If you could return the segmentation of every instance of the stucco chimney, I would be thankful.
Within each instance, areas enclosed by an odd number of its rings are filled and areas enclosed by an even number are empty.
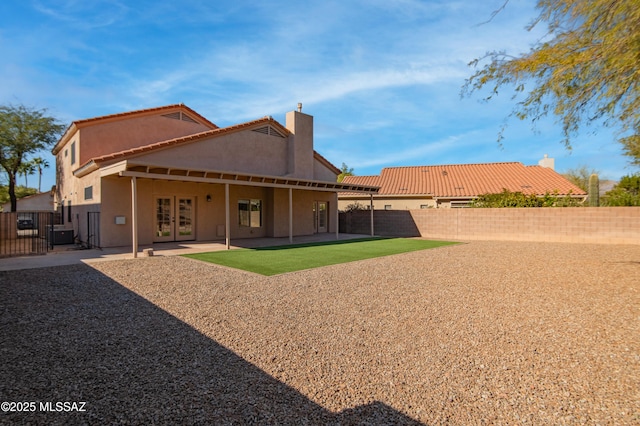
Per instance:
[[[298,111],[291,111],[286,114],[286,128],[293,134],[289,136],[288,151],[289,175],[304,179],[314,179],[313,132],[313,117]]]
[[[555,163],[553,158],[549,158],[547,154],[544,154],[544,158],[539,161],[537,165],[555,170]]]

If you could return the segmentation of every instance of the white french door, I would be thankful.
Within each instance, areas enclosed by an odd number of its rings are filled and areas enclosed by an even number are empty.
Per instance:
[[[154,241],[158,242],[191,240],[195,239],[195,205],[193,197],[168,196],[155,197],[155,213],[154,236]]]
[[[313,206],[314,214],[314,233],[326,233],[327,231],[328,214],[327,202],[321,201],[315,201]]]

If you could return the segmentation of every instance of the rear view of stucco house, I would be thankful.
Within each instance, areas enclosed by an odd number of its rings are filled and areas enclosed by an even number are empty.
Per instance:
[[[138,244],[185,240],[205,241],[236,238],[287,237],[337,231],[337,192],[342,191],[377,192],[377,187],[336,183],[336,177],[341,171],[313,149],[313,117],[298,110],[287,113],[285,126],[269,117],[221,128],[183,104],[166,106],[74,121],[52,150],[56,157],[57,179],[55,199],[56,208],[62,215],[64,226],[73,229],[77,240],[104,247],[132,245],[136,251]]]
[[[526,166],[518,162],[440,165],[383,168],[380,175],[370,176],[346,176],[343,182],[354,185],[369,185],[381,187],[377,193],[361,194],[344,192],[339,195],[339,208],[344,211],[355,204],[366,208],[372,205],[375,210],[406,210],[430,208],[446,208],[467,207],[472,200],[484,194],[499,193],[506,189],[511,192],[520,192],[527,195],[534,194],[543,197],[546,193],[572,197],[582,201],[587,197],[586,192],[569,181],[553,169],[553,160],[545,156],[537,166]]]

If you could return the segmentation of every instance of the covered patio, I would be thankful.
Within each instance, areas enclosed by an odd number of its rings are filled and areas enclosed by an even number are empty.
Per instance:
[[[217,184],[224,186],[224,222],[225,248],[230,249],[232,245],[231,240],[231,222],[230,187],[237,186],[245,186],[283,189],[288,191],[288,244],[294,243],[294,190],[316,191],[325,193],[329,192],[334,194],[334,208],[336,224],[334,240],[339,239],[338,220],[338,192],[350,192],[365,193],[370,195],[370,208],[371,212],[370,235],[374,236],[373,217],[373,194],[377,193],[380,188],[375,186],[347,184],[342,183],[284,177],[269,176],[225,171],[185,169],[169,168],[125,160],[105,168],[101,173],[102,178],[116,176],[120,178],[130,178],[131,184],[131,218],[132,251],[133,257],[137,257],[140,248],[139,239],[138,181],[144,179],[190,183]],[[242,246],[246,245],[238,239],[237,245]],[[277,241],[282,238],[272,238]],[[326,238],[325,235],[318,238]]]

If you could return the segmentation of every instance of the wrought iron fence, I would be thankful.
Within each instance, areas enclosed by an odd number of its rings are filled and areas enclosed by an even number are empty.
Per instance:
[[[87,248],[101,248],[100,243],[100,212],[87,212]]]
[[[10,212],[8,213],[0,213],[0,257],[4,257],[46,254],[48,250],[53,248],[51,236],[53,225],[53,213],[49,212]]]

